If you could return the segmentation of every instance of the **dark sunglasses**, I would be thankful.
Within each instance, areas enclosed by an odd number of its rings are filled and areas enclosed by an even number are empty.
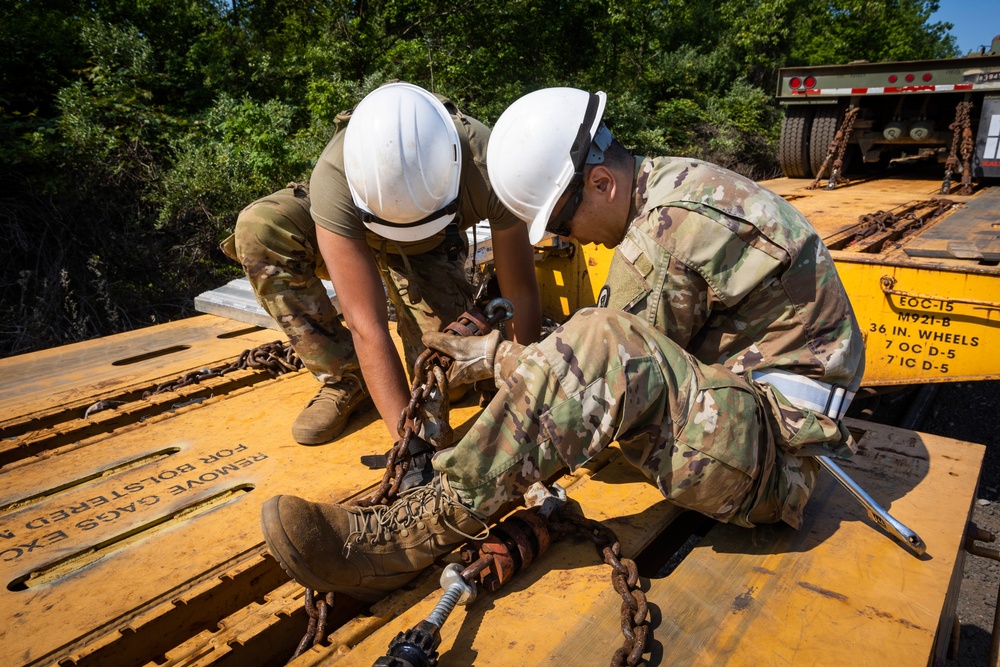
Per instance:
[[[582,179],[558,214],[550,219],[545,230],[558,236],[566,237],[570,236],[570,231],[568,227],[568,223],[574,216],[583,198],[583,184]]]
[[[572,194],[557,216],[551,217],[546,226],[546,231],[556,235],[565,237],[571,235],[567,224],[574,216],[582,201],[584,188],[584,171],[587,158],[593,138],[590,133],[590,128],[594,122],[600,102],[599,95],[591,94],[584,117],[570,151],[570,156],[575,172],[567,190],[572,189]]]

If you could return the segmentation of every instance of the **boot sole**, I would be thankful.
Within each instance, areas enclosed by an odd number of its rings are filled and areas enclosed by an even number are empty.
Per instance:
[[[306,564],[302,556],[286,534],[281,522],[278,506],[281,496],[274,496],[264,503],[261,510],[262,531],[269,550],[284,572],[291,578],[305,587],[320,592],[341,592],[361,601],[369,603],[374,602],[384,596],[385,592],[374,592],[370,589],[350,587],[334,587],[313,572]]]

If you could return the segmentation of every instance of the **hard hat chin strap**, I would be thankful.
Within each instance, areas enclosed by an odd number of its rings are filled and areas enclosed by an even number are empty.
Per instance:
[[[406,228],[417,227],[431,222],[446,215],[457,213],[459,206],[457,197],[444,207],[419,220],[406,223],[395,222],[383,219],[371,212],[367,211],[356,205],[357,213],[364,224],[377,224],[389,227]]]

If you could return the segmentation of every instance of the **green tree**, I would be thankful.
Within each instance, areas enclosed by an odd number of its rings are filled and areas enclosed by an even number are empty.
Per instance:
[[[190,314],[192,296],[240,272],[216,247],[244,205],[293,179],[303,179],[335,129],[335,115],[389,79],[404,79],[449,96],[464,110],[490,124],[516,98],[541,86],[570,85],[609,93],[607,120],[623,143],[644,154],[682,154],[711,160],[758,178],[773,173],[780,115],[772,97],[779,66],[955,56],[947,24],[929,22],[938,4],[930,0],[591,0],[572,3],[553,0],[170,0],[0,0],[0,272],[1,354],[23,351]]]

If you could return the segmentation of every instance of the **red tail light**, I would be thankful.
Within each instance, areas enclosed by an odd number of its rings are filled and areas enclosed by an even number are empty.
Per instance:
[[[905,80],[908,82],[913,82],[915,77],[914,76],[913,74],[908,74],[905,76]]]
[[[811,89],[816,86],[816,81],[815,77],[811,76],[807,76],[804,81],[805,88]]]
[[[922,78],[924,82],[930,82],[932,78],[932,74],[930,73],[925,73]]]
[[[793,89],[798,89],[801,84],[801,79],[798,77],[792,77],[789,82],[790,87]]]
[[[898,77],[894,74],[893,74],[888,77],[888,82],[891,83],[895,83],[898,81]]]

